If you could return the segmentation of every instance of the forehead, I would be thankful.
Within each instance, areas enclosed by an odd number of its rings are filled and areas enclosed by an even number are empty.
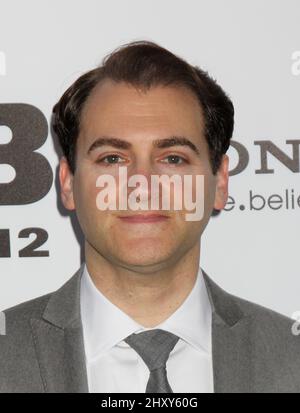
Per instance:
[[[181,86],[155,86],[146,91],[137,88],[124,82],[115,82],[111,80],[105,80],[94,88],[84,105],[81,115],[81,125],[80,132],[87,137],[102,134],[111,134],[125,138],[135,133],[169,134],[174,133],[186,134],[198,136],[203,133],[204,120],[202,110],[197,98],[192,91],[185,87]]]

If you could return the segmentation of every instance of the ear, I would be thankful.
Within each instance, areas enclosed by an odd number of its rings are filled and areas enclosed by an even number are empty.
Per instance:
[[[61,191],[61,198],[62,202],[66,209],[73,210],[75,209],[75,207],[73,195],[73,175],[71,171],[70,170],[69,165],[66,158],[64,157],[60,158],[59,176]]]
[[[228,185],[229,171],[228,173],[229,165],[229,159],[228,155],[224,154],[221,162],[220,167],[217,173],[216,180],[216,189],[215,196],[214,209],[220,210],[224,208],[226,205],[228,198]]]

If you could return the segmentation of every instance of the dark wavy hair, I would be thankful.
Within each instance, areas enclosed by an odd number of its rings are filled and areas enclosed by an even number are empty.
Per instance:
[[[53,128],[58,137],[63,152],[68,162],[71,172],[75,173],[76,143],[79,133],[81,112],[86,100],[95,86],[100,82],[106,79],[110,79],[116,82],[125,82],[146,91],[153,86],[164,85],[183,86],[192,91],[197,98],[203,111],[205,127],[204,131],[209,150],[210,160],[213,174],[216,174],[220,166],[222,157],[229,147],[234,125],[234,108],[231,100],[221,87],[204,71],[197,66],[193,66],[171,52],[155,43],[148,41],[134,41],[118,48],[104,58],[100,66],[82,75],[67,89],[53,108]]]

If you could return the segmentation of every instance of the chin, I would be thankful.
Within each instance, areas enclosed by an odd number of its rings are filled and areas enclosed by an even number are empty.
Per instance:
[[[157,248],[152,250],[148,250],[136,248],[136,251],[124,251],[123,254],[118,254],[117,258],[119,262],[123,262],[125,265],[142,266],[156,265],[167,259],[168,254],[161,250],[157,250]]]

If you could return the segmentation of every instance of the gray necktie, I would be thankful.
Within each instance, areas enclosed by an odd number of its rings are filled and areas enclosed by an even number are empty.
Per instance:
[[[127,337],[124,341],[128,344],[139,354],[150,370],[150,374],[145,393],[173,393],[167,378],[166,363],[169,357],[169,355],[179,339],[179,337],[167,331],[159,329],[152,329],[136,334],[134,333]]]

